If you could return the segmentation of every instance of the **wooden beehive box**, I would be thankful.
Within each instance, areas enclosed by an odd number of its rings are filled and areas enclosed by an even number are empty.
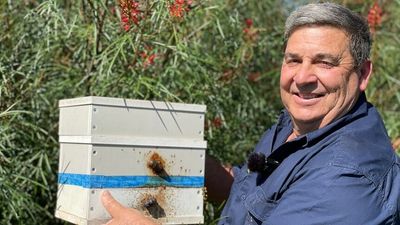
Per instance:
[[[203,223],[203,202],[204,168],[206,143],[203,138],[204,130],[204,119],[206,107],[202,105],[148,101],[100,97],[84,97],[72,99],[60,100],[59,105],[60,112],[59,131],[60,149],[56,217],[77,224],[103,224],[111,218],[101,204],[100,195],[103,190],[107,189],[122,205],[135,208],[165,224],[198,224]]]

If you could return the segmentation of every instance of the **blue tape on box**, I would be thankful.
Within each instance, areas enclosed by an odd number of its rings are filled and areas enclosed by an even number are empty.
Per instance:
[[[168,176],[164,177],[152,176],[115,176],[93,175],[81,174],[59,173],[58,176],[58,183],[62,185],[71,185],[80,186],[84,188],[128,188],[141,187],[164,186],[180,187],[191,188],[196,188],[204,186],[204,176]]]

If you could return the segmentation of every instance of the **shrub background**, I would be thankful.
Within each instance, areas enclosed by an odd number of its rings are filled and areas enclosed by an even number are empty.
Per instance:
[[[0,224],[64,224],[54,218],[57,185],[58,147],[58,100],[89,95],[207,104],[206,127],[206,138],[208,142],[208,153],[227,163],[235,164],[243,161],[264,130],[274,122],[281,109],[279,94],[279,75],[281,59],[283,24],[288,12],[304,1],[273,1],[211,0],[185,1],[183,6],[189,10],[176,11],[177,0],[144,0],[139,2],[137,21],[129,20],[129,31],[125,30],[126,20],[122,19],[118,0],[85,0],[79,1],[57,0],[37,1],[31,0],[0,1]],[[400,144],[400,87],[399,62],[400,2],[391,0],[376,1],[383,12],[376,19],[372,57],[374,64],[374,74],[367,93],[369,100],[377,106],[383,117],[394,146],[398,151]],[[366,16],[375,1],[336,1],[346,5]],[[206,225],[215,223],[222,206],[206,204]]]

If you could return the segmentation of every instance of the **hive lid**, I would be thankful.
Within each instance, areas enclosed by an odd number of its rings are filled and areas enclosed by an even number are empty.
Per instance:
[[[164,101],[140,100],[129,99],[121,98],[103,97],[93,96],[89,96],[85,97],[81,97],[69,99],[64,99],[59,101],[59,108],[66,107],[85,105],[99,105],[119,107],[134,108],[155,109],[160,110],[179,111],[183,111],[204,113],[206,110],[206,106],[197,104],[175,103]]]

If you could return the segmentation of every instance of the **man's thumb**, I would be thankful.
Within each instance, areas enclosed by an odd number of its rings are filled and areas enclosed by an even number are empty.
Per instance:
[[[108,212],[112,217],[115,217],[123,211],[124,207],[118,202],[113,198],[109,191],[103,191],[101,196],[101,200],[103,205]]]

